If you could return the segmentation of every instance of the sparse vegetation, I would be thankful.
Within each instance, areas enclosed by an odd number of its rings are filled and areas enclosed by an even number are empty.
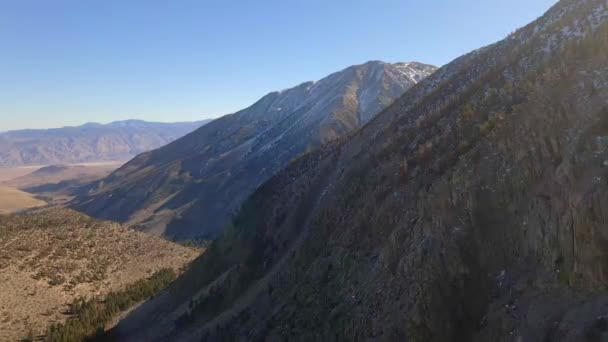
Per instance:
[[[432,158],[433,144],[431,141],[425,143],[420,145],[416,153],[416,159],[422,164],[430,162]]]
[[[30,327],[35,335],[40,335],[51,321],[62,323],[65,319],[66,306],[77,298],[84,297],[101,296],[118,291],[140,279],[144,279],[163,268],[170,268],[176,271],[181,270],[200,253],[200,249],[188,248],[111,223],[97,220],[67,209],[44,209],[34,212],[0,216],[0,279],[4,279],[0,293],[0,312],[7,310],[6,314],[0,313],[3,329],[0,329],[0,340],[15,340],[25,337]]]
[[[479,126],[480,134],[484,136],[488,135],[497,124],[500,120],[504,120],[504,115],[500,114],[493,114],[482,124]]]

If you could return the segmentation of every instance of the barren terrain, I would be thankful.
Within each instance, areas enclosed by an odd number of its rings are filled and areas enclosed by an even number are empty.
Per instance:
[[[24,190],[37,187],[70,183],[81,184],[85,182],[93,181],[105,177],[124,163],[124,161],[112,161],[108,162],[89,163],[68,165],[55,165],[30,167],[0,168],[0,183],[12,187]]]
[[[0,182],[3,182],[19,177],[29,174],[36,170],[42,166],[21,166],[23,167],[18,167],[0,168]]]
[[[0,214],[6,214],[34,207],[38,207],[46,205],[45,202],[36,198],[32,194],[16,189],[0,185]]]

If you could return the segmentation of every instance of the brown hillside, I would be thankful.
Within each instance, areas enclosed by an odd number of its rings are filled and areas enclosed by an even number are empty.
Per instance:
[[[66,305],[81,296],[88,297],[103,295],[113,290],[118,290],[163,268],[170,268],[179,271],[201,252],[125,228],[117,224],[95,220],[67,209],[45,209],[34,213],[0,216],[0,282],[2,286],[0,293],[0,341],[13,341],[24,336],[31,328],[35,334],[43,333],[51,322],[59,322],[65,319]]]
[[[30,208],[37,207],[41,207],[47,204],[45,202],[34,197],[34,195],[17,189],[5,186],[0,185],[0,214],[6,214],[15,212]]]

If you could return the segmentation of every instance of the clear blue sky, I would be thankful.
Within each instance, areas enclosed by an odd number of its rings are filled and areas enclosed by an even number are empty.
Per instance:
[[[194,1],[166,0],[0,0],[0,131],[19,128],[54,127],[79,124],[90,121],[103,122],[132,118],[160,121],[186,121],[220,116],[246,107],[268,92],[290,87],[309,80],[315,80],[347,66],[372,60],[397,61],[417,61],[442,65],[466,52],[498,40],[544,13],[556,0],[228,0],[198,0]]]

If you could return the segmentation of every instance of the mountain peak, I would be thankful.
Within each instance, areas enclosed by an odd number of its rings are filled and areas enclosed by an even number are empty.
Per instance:
[[[358,129],[419,81],[433,72],[433,68],[398,67],[382,61],[371,61],[363,64],[348,67],[314,82],[305,82],[293,87],[268,94],[246,109],[218,119],[187,136],[164,147],[135,159],[100,183],[98,188],[76,199],[74,206],[95,216],[122,221],[135,217],[144,220],[136,222],[144,229],[180,239],[193,237],[213,238],[229,221],[230,215],[253,190],[299,155],[305,153]],[[171,208],[165,211],[163,202],[167,193],[172,193]],[[135,189],[127,194],[120,190],[126,188]],[[161,212],[166,217],[161,220],[155,216]],[[137,171],[146,168],[154,171],[150,173]],[[179,218],[170,216],[180,210]],[[153,212],[146,209],[153,206],[158,208]]]

